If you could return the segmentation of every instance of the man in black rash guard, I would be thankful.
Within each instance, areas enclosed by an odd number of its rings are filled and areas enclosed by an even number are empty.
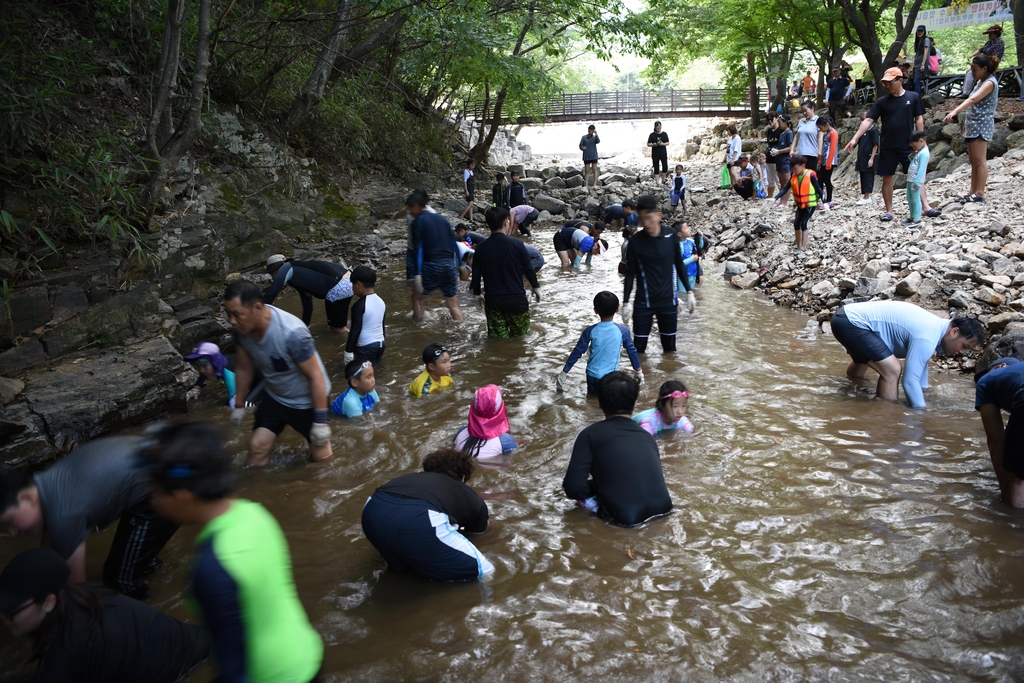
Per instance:
[[[628,325],[631,312],[633,316],[634,345],[639,353],[645,353],[654,317],[657,316],[663,352],[675,352],[678,315],[682,307],[677,297],[676,289],[677,273],[686,273],[677,233],[661,224],[662,213],[657,199],[649,194],[638,198],[637,207],[642,229],[630,238],[626,258],[626,270],[622,314],[623,321]],[[691,313],[696,309],[696,300],[687,278],[680,279],[687,292],[687,306]],[[629,302],[635,280],[637,287],[634,309]]]
[[[639,393],[639,384],[625,372],[615,371],[603,376],[598,385],[598,400],[606,419],[582,430],[576,439],[563,483],[565,495],[580,505],[617,524],[628,526],[640,524],[654,517],[669,513],[673,506],[664,479],[657,443],[651,435],[630,419]]]
[[[661,182],[665,182],[668,172],[667,149],[669,141],[667,133],[663,132],[661,122],[657,121],[654,125],[654,131],[650,134],[646,145],[651,149],[653,166],[654,168],[653,177],[659,175],[659,164],[661,168],[660,175]]]
[[[313,298],[323,299],[329,326],[335,333],[343,333],[347,331],[348,311],[352,296],[350,283],[342,283],[350,271],[343,266],[323,261],[294,261],[276,253],[267,259],[267,271],[275,279],[264,295],[264,304],[271,304],[286,285],[293,287],[299,294],[302,305],[302,322],[309,326],[313,311]]]
[[[473,259],[473,270],[470,288],[475,297],[478,307],[483,303],[487,321],[488,336],[495,338],[511,338],[526,335],[530,328],[530,309],[523,282],[524,277],[530,282],[535,301],[541,301],[540,286],[528,252],[523,242],[507,234],[511,227],[509,210],[503,207],[491,207],[486,211],[485,218],[492,235],[476,249]],[[481,296],[481,277],[486,291],[486,299]]]

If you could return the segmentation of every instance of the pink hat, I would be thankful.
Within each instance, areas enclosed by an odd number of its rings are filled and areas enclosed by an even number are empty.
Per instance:
[[[470,407],[468,429],[470,436],[482,439],[493,439],[509,431],[509,424],[503,401],[501,388],[496,385],[490,384],[478,389],[475,393],[473,401]]]

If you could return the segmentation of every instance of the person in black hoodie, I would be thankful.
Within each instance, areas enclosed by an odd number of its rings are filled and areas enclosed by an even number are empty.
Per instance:
[[[495,176],[495,183],[492,188],[492,205],[496,207],[507,207],[507,202],[505,182],[505,177],[503,173],[497,173]]]
[[[634,345],[639,353],[645,353],[654,318],[657,317],[663,352],[676,351],[676,338],[678,315],[683,306],[676,294],[677,273],[686,273],[678,236],[671,228],[661,224],[662,214],[658,200],[652,194],[638,197],[637,206],[641,228],[629,241],[629,247],[626,253],[626,268],[622,314],[623,321],[628,325],[631,314],[633,318]],[[687,293],[687,307],[692,314],[696,307],[696,300],[687,278],[681,278]],[[636,285],[635,309],[629,302],[635,281]]]
[[[511,208],[524,204],[528,204],[525,187],[520,182],[520,173],[517,171],[511,171],[511,182],[506,189],[507,200],[505,206]]]
[[[267,271],[274,279],[272,285],[264,294],[264,304],[272,304],[275,299],[285,286],[292,286],[299,294],[302,306],[302,322],[309,326],[313,311],[313,298],[323,299],[329,325],[334,332],[339,333],[347,332],[349,306],[352,296],[351,286],[347,279],[350,271],[344,266],[324,261],[294,261],[276,253],[267,259]]]

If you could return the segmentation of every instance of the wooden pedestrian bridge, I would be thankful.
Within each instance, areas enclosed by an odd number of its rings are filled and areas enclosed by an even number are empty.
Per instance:
[[[745,117],[750,115],[750,106],[748,98],[733,104],[725,102],[725,89],[696,89],[690,90],[634,91],[567,93],[526,103],[515,114],[515,121],[522,125],[563,122],[698,117]],[[479,121],[494,116],[491,110],[484,112],[484,102],[467,103],[465,118]],[[758,103],[763,100],[759,89],[757,95]],[[508,111],[502,116],[511,118]]]

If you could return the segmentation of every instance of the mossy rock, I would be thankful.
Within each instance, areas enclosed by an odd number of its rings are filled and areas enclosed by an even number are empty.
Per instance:
[[[267,257],[273,254],[280,253],[290,257],[293,253],[293,247],[288,243],[284,234],[276,230],[271,230],[260,236],[254,236],[240,245],[227,250],[226,255],[228,262],[228,270],[233,272],[256,266],[265,263]]]
[[[344,201],[334,196],[329,195],[324,197],[320,216],[321,220],[344,223],[353,223],[366,213],[364,209],[356,204]]]

